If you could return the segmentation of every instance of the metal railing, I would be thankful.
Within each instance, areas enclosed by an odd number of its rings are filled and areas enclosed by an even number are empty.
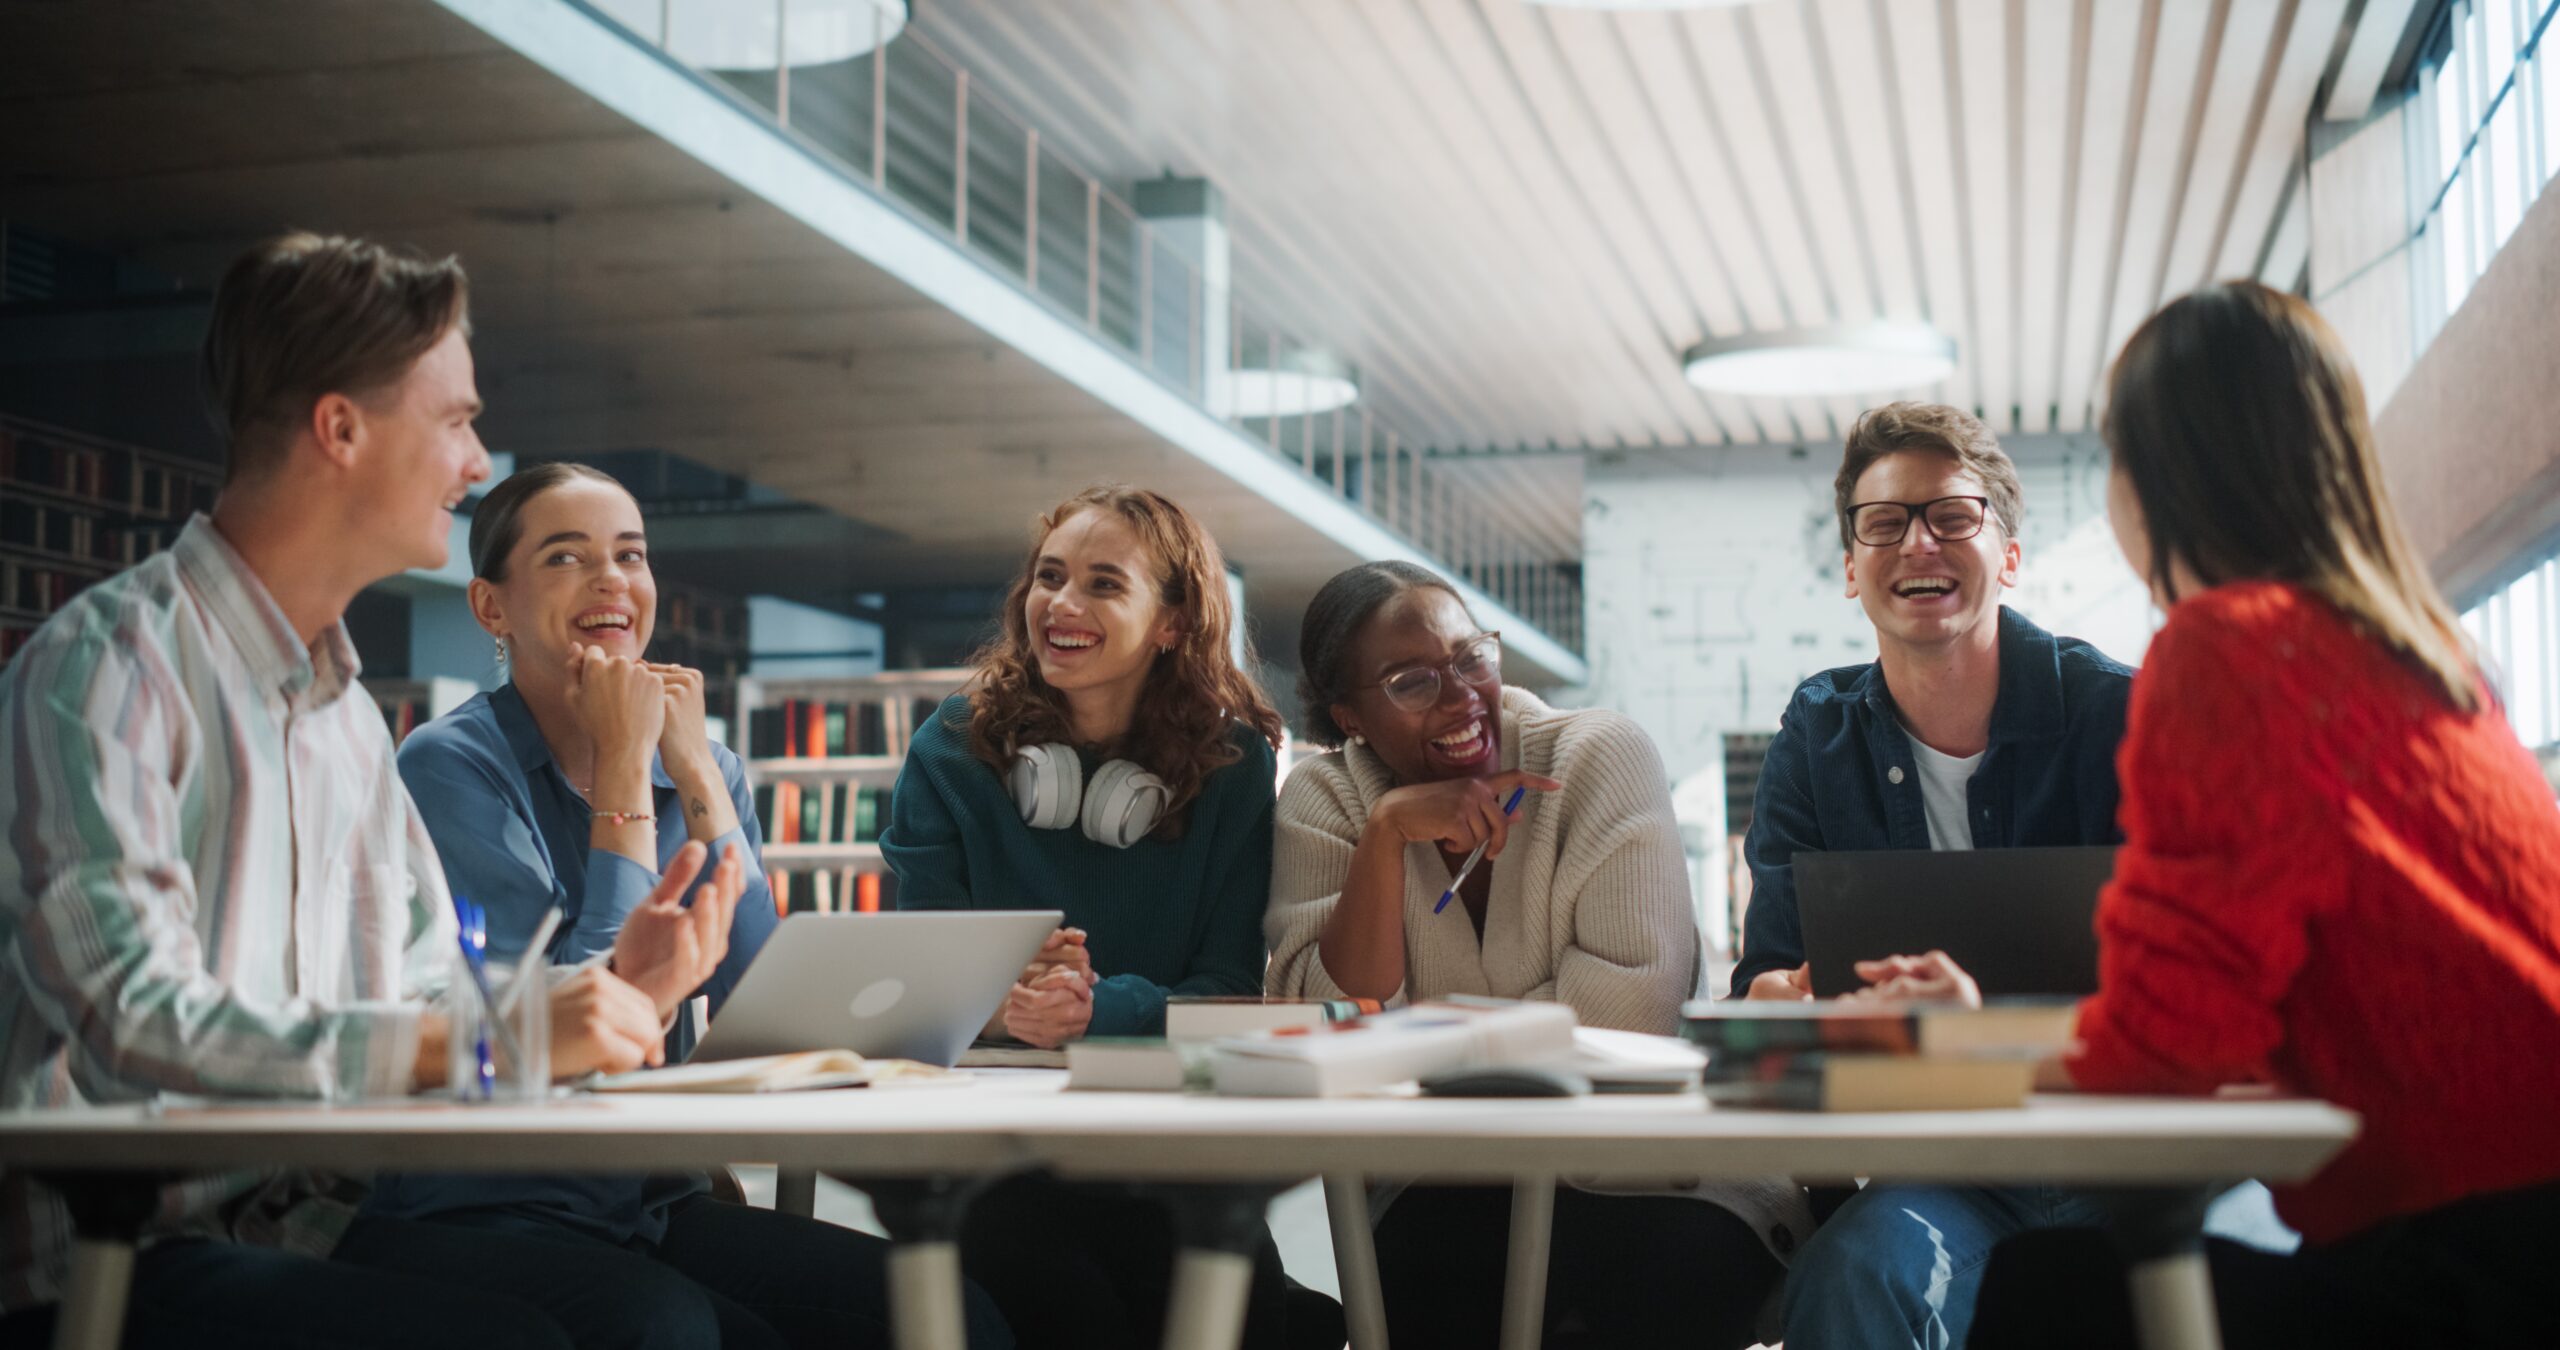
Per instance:
[[[1263,319],[1113,190],[1069,161],[929,39],[873,10],[875,40],[864,54],[822,64],[791,65],[785,58],[793,13],[841,12],[844,0],[734,0],[741,13],[770,6],[776,58],[772,69],[708,69],[670,45],[676,0],[585,0],[634,39],[713,79],[795,138],[1129,358],[1138,368],[1218,417],[1578,654],[1583,648],[1579,566],[1535,557],[1461,497],[1454,480],[1430,467],[1420,448],[1371,413],[1372,389],[1351,404],[1308,411],[1324,381],[1344,370],[1335,353]],[[1247,404],[1247,380],[1264,401]]]

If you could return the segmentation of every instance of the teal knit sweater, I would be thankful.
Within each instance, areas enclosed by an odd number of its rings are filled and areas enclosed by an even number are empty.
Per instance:
[[[1146,838],[1123,850],[1090,840],[1078,828],[1034,829],[1021,819],[1002,776],[968,751],[968,699],[955,694],[916,732],[895,788],[881,847],[898,880],[899,909],[1059,909],[1067,925],[1083,929],[1099,983],[1088,1036],[1161,1036],[1169,995],[1255,995],[1261,992],[1266,956],[1262,927],[1271,875],[1275,759],[1269,744],[1247,725],[1232,730],[1243,759],[1211,774],[1190,807],[1186,829],[1179,839]]]

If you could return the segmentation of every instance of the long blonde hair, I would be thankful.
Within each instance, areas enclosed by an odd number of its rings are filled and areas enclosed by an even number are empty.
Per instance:
[[[1129,524],[1149,550],[1161,603],[1179,616],[1180,634],[1172,651],[1153,662],[1140,701],[1140,714],[1113,753],[1155,772],[1170,788],[1168,808],[1153,836],[1177,839],[1209,774],[1242,758],[1231,737],[1236,724],[1247,725],[1278,749],[1283,721],[1253,677],[1238,665],[1229,649],[1235,624],[1222,555],[1214,540],[1178,505],[1151,490],[1112,486],[1087,489],[1038,517],[1023,569],[1002,603],[999,634],[977,653],[970,693],[970,746],[974,756],[1002,773],[1026,745],[1073,741],[1064,699],[1040,674],[1024,609],[1048,534],[1083,510],[1108,510]]]
[[[2414,671],[2451,706],[2469,713],[2482,705],[2477,664],[2452,611],[2423,566],[2388,496],[2360,381],[2338,337],[2309,304],[2257,283],[2242,281],[2206,287],[2167,305],[2136,330],[2115,364],[2102,431],[2118,469],[2126,474],[2147,522],[2154,588],[2174,601],[2172,567],[2182,560],[2207,586],[2243,579],[2285,580],[2320,597]]]

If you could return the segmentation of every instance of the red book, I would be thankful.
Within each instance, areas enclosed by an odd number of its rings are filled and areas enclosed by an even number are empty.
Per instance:
[[[877,872],[864,872],[859,875],[856,885],[856,911],[863,913],[875,913],[879,911],[881,899],[881,877]]]

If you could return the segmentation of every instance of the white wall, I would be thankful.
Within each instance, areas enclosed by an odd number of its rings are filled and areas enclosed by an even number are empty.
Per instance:
[[[1713,941],[1728,929],[1722,737],[1729,732],[1773,731],[1796,683],[1817,670],[1874,659],[1874,635],[1856,601],[1844,597],[1840,548],[1830,486],[1838,451],[1829,447],[1751,447],[1595,454],[1586,465],[1584,549],[1589,686],[1567,693],[1564,701],[1623,710],[1646,728],[1661,749],[1692,856],[1702,927]],[[2021,584],[2011,603],[2041,625],[2095,642],[2120,660],[2137,663],[2154,625],[2146,593],[2122,562],[2104,518],[2105,452],[2094,437],[2020,437],[2005,444],[2020,466],[2027,507]]]

